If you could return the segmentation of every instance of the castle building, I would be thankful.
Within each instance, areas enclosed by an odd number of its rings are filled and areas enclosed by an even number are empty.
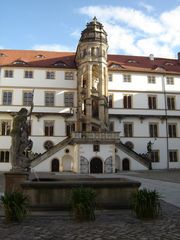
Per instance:
[[[0,50],[0,171],[6,171],[11,169],[11,158],[10,154],[11,140],[10,134],[12,127],[13,118],[23,106],[30,110],[30,105],[34,102],[34,108],[31,116],[28,121],[30,138],[33,142],[32,152],[27,153],[32,157],[31,166],[35,171],[56,172],[64,172],[68,171],[80,173],[109,173],[126,170],[140,170],[180,168],[179,150],[180,142],[180,53],[177,59],[156,58],[152,55],[146,57],[108,54],[108,46],[107,35],[101,23],[95,17],[86,27],[81,34],[76,53],[70,52],[59,52],[24,50]]]

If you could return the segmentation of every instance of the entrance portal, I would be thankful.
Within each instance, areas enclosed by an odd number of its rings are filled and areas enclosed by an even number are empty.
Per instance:
[[[92,159],[90,163],[90,173],[103,173],[103,167],[102,160],[99,158],[96,157]]]
[[[51,171],[54,172],[59,172],[59,160],[57,159],[53,159],[51,163]]]
[[[131,170],[130,169],[130,166],[129,159],[125,158],[124,160],[123,158],[122,165],[122,170],[127,171]]]

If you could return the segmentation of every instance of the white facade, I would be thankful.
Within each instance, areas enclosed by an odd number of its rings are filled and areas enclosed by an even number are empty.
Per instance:
[[[139,154],[147,154],[147,145],[150,140],[152,144],[152,169],[159,169],[180,168],[180,155],[179,151],[180,141],[180,69],[179,60],[163,59],[154,59],[128,56],[122,57],[122,61],[116,60],[116,54],[113,61],[111,55],[108,59],[109,63],[108,68],[109,79],[108,84],[108,95],[111,95],[108,112],[109,116],[109,121],[112,125],[113,131],[119,133],[120,141],[125,144],[131,142],[133,150]],[[33,97],[34,109],[30,120],[31,124],[31,132],[30,137],[33,142],[32,152],[42,154],[47,150],[47,140],[54,146],[67,138],[67,134],[71,132],[77,131],[78,93],[78,66],[57,66],[49,64],[43,67],[35,63],[31,67],[27,64],[30,60],[23,58],[25,63],[15,64],[11,61],[7,64],[3,64],[3,58],[11,58],[12,50],[0,50],[0,171],[6,171],[11,168],[9,150],[10,152],[11,140],[10,131],[2,124],[7,123],[12,127],[13,116],[23,107],[31,108],[24,104],[24,94],[28,92],[33,92]],[[35,171],[52,171],[52,162],[55,158],[59,163],[58,167],[60,171],[69,171],[87,173],[91,172],[91,163],[94,158],[101,159],[103,172],[109,172],[117,170],[144,170],[149,168],[135,158],[132,153],[117,147],[117,137],[116,144],[105,141],[98,141],[94,140],[89,142],[74,142],[66,145],[33,167]],[[32,59],[33,53],[35,58],[39,54],[44,54],[42,61],[50,54],[52,59],[53,52],[43,52],[29,51]],[[25,77],[25,71],[31,71],[31,77]],[[62,62],[66,59],[70,61],[68,56],[64,53]],[[93,150],[95,144],[99,146],[98,151]],[[124,159],[129,161],[129,166],[122,162]],[[19,51],[19,55],[17,59],[24,55]],[[175,68],[168,70],[168,68],[175,66]],[[139,66],[133,66],[139,62]],[[103,68],[104,70],[106,65],[104,62]],[[67,98],[65,94],[71,94]],[[103,79],[108,77],[104,74]],[[82,48],[87,47],[85,43]],[[57,59],[57,52],[54,58]],[[66,74],[70,76],[68,80]],[[50,73],[51,77],[46,76]],[[86,166],[83,171],[84,163]]]

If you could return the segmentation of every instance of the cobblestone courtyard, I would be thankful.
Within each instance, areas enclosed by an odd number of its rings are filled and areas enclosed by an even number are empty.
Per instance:
[[[176,240],[180,240],[180,209],[174,206],[162,201],[162,216],[155,220],[140,221],[134,215],[131,210],[96,211],[96,220],[93,222],[78,223],[74,221],[71,214],[67,212],[34,213],[30,216],[21,224],[10,224],[8,225],[4,224],[4,218],[1,213],[0,222],[1,220],[0,229],[0,239],[7,240],[11,240],[15,239],[24,240],[42,239],[53,240],[59,239],[66,240],[64,239],[71,240],[79,239],[88,240],[109,240],[113,239],[120,240],[135,240],[133,239],[142,240]],[[171,175],[171,183],[175,177],[175,182],[179,182],[180,176],[180,171],[175,173],[172,172],[167,176]],[[141,173],[134,173],[136,175],[145,177],[158,179],[158,174],[152,172],[151,177],[150,175],[146,176]],[[165,178],[164,173],[160,173],[161,177]],[[129,174],[133,176],[133,172]]]

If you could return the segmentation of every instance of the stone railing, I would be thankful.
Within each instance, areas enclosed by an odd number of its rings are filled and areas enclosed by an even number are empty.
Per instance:
[[[119,140],[120,138],[120,133],[118,132],[72,132],[71,135],[72,138],[75,139],[79,139],[96,140]]]

